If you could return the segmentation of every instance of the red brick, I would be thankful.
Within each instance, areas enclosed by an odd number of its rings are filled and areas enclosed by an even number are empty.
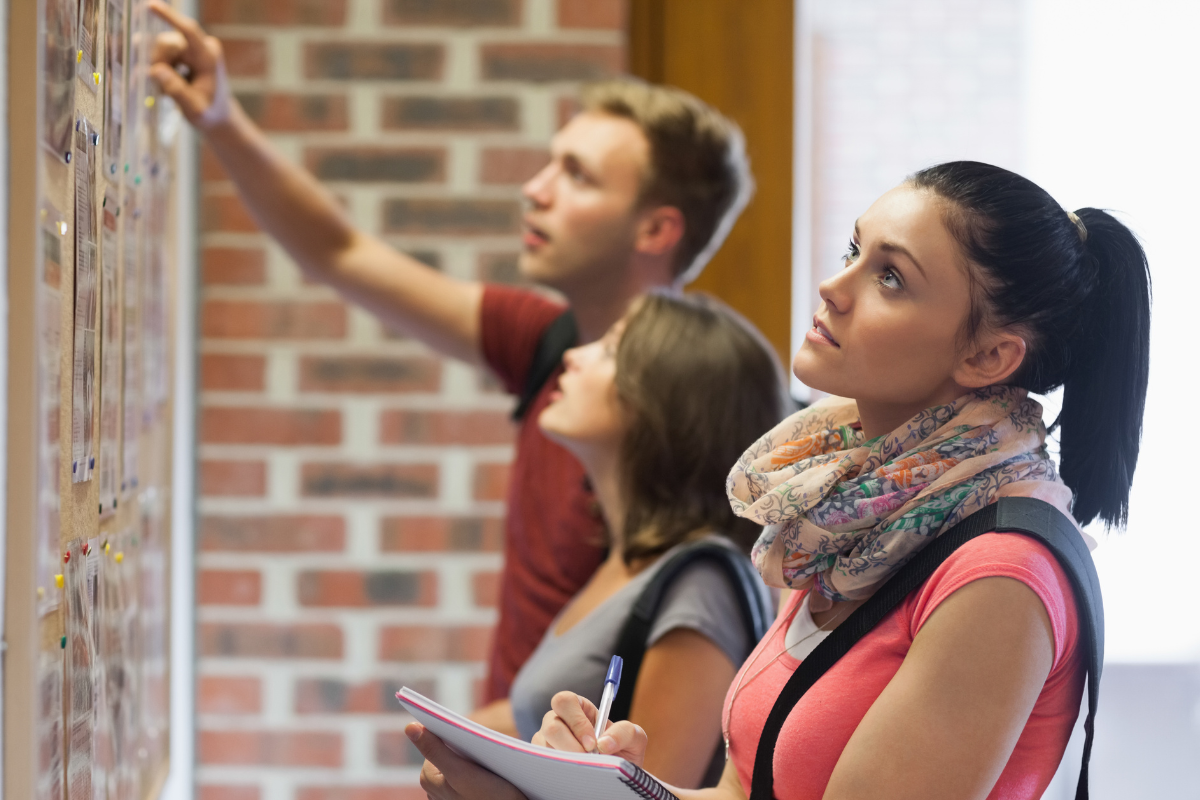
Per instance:
[[[557,0],[557,22],[559,28],[571,28],[600,29],[624,31],[626,24],[626,13],[629,0]]]
[[[265,357],[254,355],[216,354],[202,354],[200,364],[201,388],[207,390],[250,391],[261,391],[265,385]]]
[[[409,26],[414,25],[467,27],[484,26],[515,26],[521,23],[522,0],[387,0],[384,4],[384,24]]]
[[[505,131],[515,131],[520,129],[520,106],[516,97],[495,97],[394,96],[384,98],[381,113],[383,130]]]
[[[262,800],[259,787],[243,786],[211,785],[198,785],[198,791],[197,800]]]
[[[509,414],[502,412],[483,411],[455,412],[400,410],[388,410],[381,413],[380,441],[385,444],[444,445],[487,445],[508,444],[514,441],[515,427]]]
[[[366,572],[349,570],[306,570],[297,576],[298,600],[301,606],[322,607],[434,606],[437,602],[437,573],[393,570],[375,570]]]
[[[408,183],[443,183],[446,177],[445,163],[447,154],[443,148],[400,148],[366,147],[331,148],[324,147],[306,149],[305,159],[308,169],[318,178],[325,181]]]
[[[335,445],[341,442],[341,414],[335,410],[321,410],[209,406],[200,411],[200,441],[212,444],[262,444],[299,446],[304,445]]]
[[[263,285],[266,279],[266,260],[265,251],[259,248],[211,247],[204,247],[201,252],[201,265],[202,281],[204,285]]]
[[[519,262],[520,254],[513,252],[501,252],[497,253],[482,253],[478,255],[477,279],[491,283],[501,283],[518,286],[527,286],[531,283],[520,274]],[[490,371],[481,371],[482,375]]]
[[[622,71],[624,66],[624,50],[616,45],[596,45],[541,43],[505,44],[481,45],[481,63],[482,77],[486,80],[510,80],[531,82],[584,81],[614,77]]]
[[[341,94],[326,94],[273,92],[265,93],[238,92],[237,99],[250,118],[265,130],[284,132],[319,131],[342,131],[348,128],[347,98]]]
[[[357,684],[351,684],[339,679],[324,679],[302,678],[297,680],[295,690],[295,711],[299,714],[389,714],[402,713],[403,709],[395,698],[395,694],[406,685],[427,696],[432,696],[435,691],[435,681],[431,679],[413,681],[407,680],[373,680]]]
[[[380,549],[384,552],[500,552],[503,548],[503,522],[500,518],[452,517],[387,517],[381,522]]]
[[[206,766],[218,765],[240,766],[338,767],[342,766],[342,738],[340,734],[331,732],[252,731],[240,730],[226,731],[200,730],[198,734],[198,760]]]
[[[379,659],[385,661],[407,661],[418,662],[441,661],[483,661],[489,654],[492,628],[483,626],[386,626],[381,629]]]
[[[300,787],[296,789],[295,800],[428,800],[424,790],[418,787],[389,785],[372,787],[356,786],[344,786]]]
[[[292,340],[345,338],[347,326],[347,307],[339,302],[288,302],[208,300],[203,303],[201,315],[201,335],[206,338],[233,339],[283,339]]]
[[[311,79],[338,80],[441,80],[444,71],[445,51],[441,44],[416,43],[384,43],[368,41],[341,41],[306,44],[304,52],[305,76]]]
[[[289,26],[341,26],[345,24],[347,0],[203,0],[201,22],[206,25],[234,24],[239,25],[263,25],[272,27]]]
[[[261,461],[241,461],[205,459],[200,462],[200,495],[204,497],[233,496],[264,496],[266,492],[266,464]]]
[[[482,607],[494,607],[498,606],[500,587],[500,572],[480,572],[472,575],[472,588],[474,605]]]
[[[420,357],[328,356],[301,357],[299,368],[299,387],[302,392],[367,393],[434,392],[439,389],[441,380],[441,364],[436,359]]]
[[[342,552],[345,547],[345,523],[341,516],[294,515],[253,517],[205,516],[200,520],[199,549],[205,552],[261,552],[284,553],[319,552]]]
[[[376,762],[381,766],[406,767],[421,767],[425,759],[402,731],[378,731],[376,735]]]
[[[447,200],[393,199],[383,203],[383,227],[386,233],[405,234],[465,235],[508,235],[520,231],[521,207],[519,202],[504,200]]]
[[[235,233],[258,232],[258,228],[248,209],[236,194],[210,194],[202,197],[200,213],[201,221],[200,225],[203,232],[231,232]]]
[[[259,714],[262,709],[262,696],[260,679],[251,677],[214,676],[200,676],[196,682],[197,711],[202,714]]]
[[[227,71],[230,77],[266,77],[268,56],[266,40],[259,38],[220,37]]]
[[[549,153],[543,148],[485,148],[482,153],[481,180],[484,184],[505,185],[522,185],[536,175],[549,161]]]
[[[229,177],[215,155],[202,140],[199,145],[200,153],[200,175],[202,180],[206,182],[230,181]]]
[[[198,571],[196,591],[197,602],[202,605],[259,605],[261,598],[261,574],[256,570],[220,570],[208,569]]]
[[[432,464],[400,464],[364,465],[333,463],[309,463],[303,465],[301,475],[302,495],[308,497],[433,498],[437,496],[438,480],[438,467]]]
[[[484,463],[477,466],[475,472],[473,488],[473,495],[476,500],[505,500],[507,496],[510,468],[509,464]]]
[[[564,127],[574,116],[582,111],[582,105],[577,95],[568,95],[560,97],[556,105],[557,109],[557,115],[558,127]]]
[[[343,640],[341,628],[332,624],[316,624],[275,625],[263,623],[225,623],[209,622],[198,625],[199,654],[205,657],[212,657],[340,659],[343,655]]]

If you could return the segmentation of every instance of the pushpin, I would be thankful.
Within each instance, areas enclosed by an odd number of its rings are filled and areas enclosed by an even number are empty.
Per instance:
[[[135,176],[135,180],[134,181],[135,185],[140,185],[141,181],[141,176],[139,175]]]
[[[106,541],[104,544],[104,550],[107,554],[110,551],[111,545]]]
[[[68,231],[68,227],[66,222],[60,222],[59,225],[60,231],[60,235],[65,236]]]
[[[98,145],[98,141],[99,137],[98,133],[93,133],[91,138],[93,146],[94,146]]]
[[[60,649],[65,649],[66,645],[66,637],[65,635],[61,637],[60,642]]]
[[[45,220],[48,214],[47,209],[44,208],[40,210],[40,219]]]
[[[124,556],[123,552],[119,551],[115,554],[114,558],[117,563],[122,563]]]
[[[146,97],[145,101],[145,105],[148,109],[155,105],[155,97],[151,95]]]
[[[115,174],[116,172],[116,166],[117,165],[114,164],[110,165],[110,174]]]
[[[37,595],[39,599],[43,598],[45,594],[45,591],[43,587],[39,586],[38,588],[37,586]]]
[[[83,53],[82,49],[77,50],[77,63],[81,62]]]
[[[66,163],[70,163],[72,157],[70,152],[69,151],[64,154],[64,156]]]
[[[68,563],[70,559],[70,551],[65,551],[63,559],[64,563]]]
[[[101,76],[99,72],[94,72],[93,75],[94,82],[99,85],[101,81]]]
[[[86,556],[89,552],[90,548],[89,544],[85,541],[82,545],[82,551]]]
[[[64,584],[64,576],[61,574],[55,574],[55,584],[57,588],[63,588]]]

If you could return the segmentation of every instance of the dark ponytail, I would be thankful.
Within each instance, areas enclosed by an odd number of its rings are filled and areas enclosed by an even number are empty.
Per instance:
[[[1124,525],[1127,519],[1129,491],[1139,452],[1149,364],[1150,282],[1144,251],[1131,231],[1107,212],[1089,207],[1070,215],[1036,184],[1007,170],[976,162],[951,162],[920,171],[909,180],[914,187],[931,191],[947,201],[946,222],[967,256],[973,288],[973,305],[964,334],[970,340],[984,324],[1021,328],[1027,339],[1026,357],[1011,382],[1041,395],[1063,385],[1063,406],[1059,419],[1061,476],[1075,495],[1073,514],[1081,525],[1098,518],[1108,525]]]

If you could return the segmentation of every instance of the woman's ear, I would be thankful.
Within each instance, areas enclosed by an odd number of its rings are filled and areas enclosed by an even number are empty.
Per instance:
[[[1027,349],[1025,339],[1014,331],[997,331],[981,338],[967,353],[957,366],[954,376],[956,383],[964,388],[975,389],[1003,383],[1020,367],[1023,362]]]

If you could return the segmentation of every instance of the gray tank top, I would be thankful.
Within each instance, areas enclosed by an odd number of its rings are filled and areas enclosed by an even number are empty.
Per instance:
[[[512,710],[520,737],[528,742],[540,728],[543,716],[550,710],[550,700],[558,691],[569,690],[599,703],[605,675],[620,632],[639,594],[680,545],[671,549],[563,634],[555,634],[558,618],[554,620],[538,647],[517,674],[510,692]],[[678,576],[664,598],[649,637],[647,648],[651,647],[666,634],[679,628],[695,630],[708,638],[728,656],[735,667],[740,666],[750,651],[751,644],[739,611],[736,590],[720,567],[708,562],[697,562]],[[705,539],[734,547],[723,538],[712,536]]]

